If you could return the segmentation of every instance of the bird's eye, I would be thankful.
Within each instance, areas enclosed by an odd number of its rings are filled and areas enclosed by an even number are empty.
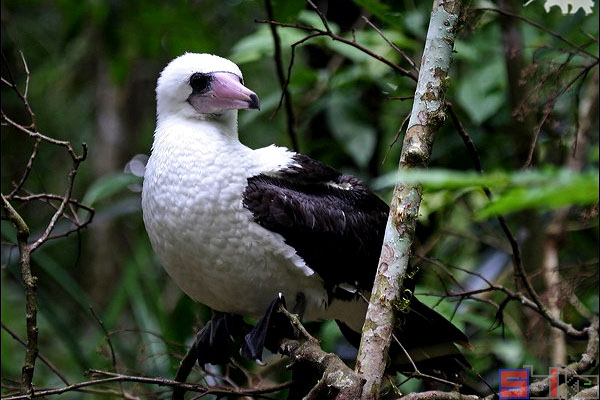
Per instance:
[[[210,85],[211,79],[210,75],[205,74],[201,73],[194,73],[190,79],[190,85],[192,88],[194,93],[202,93],[208,90]]]

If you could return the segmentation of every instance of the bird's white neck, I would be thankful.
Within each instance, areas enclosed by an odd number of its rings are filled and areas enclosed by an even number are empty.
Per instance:
[[[184,124],[185,126],[194,127],[200,132],[204,131],[203,127],[209,128],[209,130],[216,130],[227,139],[238,140],[237,110],[226,110],[219,114],[200,114],[196,113],[192,114],[182,113],[173,114],[167,113],[162,113],[159,111],[157,119],[157,128],[164,127],[174,124]]]

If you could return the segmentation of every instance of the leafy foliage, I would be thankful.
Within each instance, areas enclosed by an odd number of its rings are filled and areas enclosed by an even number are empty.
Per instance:
[[[465,189],[473,190],[485,187],[493,189],[497,196],[476,213],[476,219],[483,219],[527,209],[538,209],[544,211],[570,205],[590,206],[598,203],[598,181],[599,177],[597,171],[590,171],[583,173],[575,173],[567,169],[538,171],[531,170],[511,173],[501,172],[482,174],[474,172],[461,172],[437,169],[427,170],[407,170],[382,176],[373,183],[374,188],[384,188],[394,185],[398,182],[410,184],[422,184],[425,188],[433,191]]]

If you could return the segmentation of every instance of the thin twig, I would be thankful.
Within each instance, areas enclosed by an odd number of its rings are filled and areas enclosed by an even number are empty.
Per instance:
[[[410,373],[411,376],[414,377],[422,378],[446,384],[454,387],[458,388],[462,385],[447,380],[430,375],[422,373],[418,368],[411,357],[408,352],[396,336],[395,334],[391,334],[393,339],[400,347],[406,356],[409,360],[414,370],[414,373]],[[408,375],[408,372],[403,374]]]
[[[290,61],[288,67],[287,73],[287,77],[284,84],[284,88],[280,97],[278,105],[275,109],[280,109],[284,101],[285,93],[286,92],[291,80],[292,69],[294,64],[295,58],[295,51],[297,46],[307,41],[316,36],[321,36],[321,33],[313,33],[300,40],[296,42],[291,45],[291,54]]]
[[[416,73],[420,72],[414,61],[401,49],[387,38],[382,31],[369,20],[366,16],[362,16],[362,19],[373,29],[379,34],[384,41],[404,58],[411,66],[415,71]]]
[[[392,96],[388,98],[391,100],[398,100],[403,101],[410,100],[414,99],[414,95],[409,95],[411,96]]]
[[[25,313],[27,337],[25,355],[21,376],[20,391],[24,396],[34,396],[33,379],[35,364],[39,351],[38,344],[37,307],[36,284],[37,279],[33,274],[31,266],[31,253],[48,240],[62,235],[51,235],[56,223],[63,217],[68,218],[65,211],[67,204],[72,211],[73,202],[71,196],[75,177],[80,163],[86,159],[87,153],[87,146],[82,143],[83,151],[81,155],[76,153],[70,142],[53,139],[40,133],[36,126],[35,114],[30,105],[28,99],[30,80],[30,71],[22,51],[20,55],[26,76],[24,92],[20,91],[12,74],[6,58],[2,51],[2,58],[6,66],[6,71],[8,78],[2,77],[2,82],[12,88],[23,104],[30,117],[30,124],[26,126],[18,123],[7,116],[4,111],[0,109],[0,115],[3,125],[11,126],[36,140],[34,146],[22,176],[7,197],[2,194],[2,218],[11,222],[17,233],[17,242],[19,250],[21,275],[24,283],[25,299]],[[41,236],[34,243],[28,244],[30,233],[26,223],[10,203],[23,188],[29,176],[42,141],[51,144],[65,148],[71,157],[73,164],[67,180],[67,186],[64,196],[60,197],[60,203]],[[77,226],[76,231],[90,223],[93,215],[92,209],[89,218]]]
[[[519,244],[503,216],[498,216],[497,219],[511,247],[512,251],[513,264],[515,271],[515,276],[519,278],[523,283],[527,292],[532,300],[522,296],[522,299],[525,305],[531,305],[525,303],[524,299],[528,299],[528,303],[533,303],[535,309],[555,327],[562,330],[569,335],[573,337],[586,337],[586,330],[577,330],[572,325],[565,322],[552,316],[542,302],[539,296],[535,290],[524,268]],[[447,109],[457,130],[470,154],[475,168],[478,172],[483,173],[483,169],[481,163],[476,147],[461,122],[453,108],[452,104],[447,101]],[[494,197],[488,187],[482,187],[483,191],[490,200]]]
[[[533,157],[538,138],[542,127],[552,111],[557,101],[560,97],[563,94],[578,80],[582,77],[585,79],[585,77],[593,67],[597,66],[599,62],[595,62],[585,67],[565,86],[558,92],[553,95],[546,103],[542,118],[536,127],[528,155],[523,168],[528,168],[532,165]]]
[[[293,382],[286,382],[282,384],[267,387],[235,390],[213,387],[209,388],[203,385],[184,383],[158,377],[152,378],[150,377],[136,376],[92,369],[87,372],[93,375],[107,376],[106,378],[96,379],[69,385],[61,388],[53,389],[40,390],[36,392],[31,396],[27,395],[21,395],[6,397],[2,400],[21,400],[28,399],[32,397],[40,397],[60,394],[76,390],[83,387],[99,385],[116,382],[132,382],[171,387],[181,387],[188,391],[221,396],[230,396],[241,397],[271,393],[283,390],[290,386]]]
[[[27,97],[29,85],[30,76],[30,72],[26,61],[23,52],[19,51],[20,56],[23,64],[24,70],[26,74],[26,80],[24,93],[20,91],[13,76],[8,62],[3,52],[2,53],[2,58],[6,66],[6,70],[8,74],[9,78],[8,79],[2,78],[2,82],[8,86],[13,89],[24,105],[30,117],[30,124],[26,127],[34,129],[36,125],[36,119],[35,114],[32,109]]]
[[[70,383],[64,375],[60,372],[56,366],[42,354],[38,354],[38,358],[51,370],[52,370],[61,381],[67,385],[70,385]],[[0,322],[2,328],[12,337],[18,342],[24,346],[27,346],[27,342],[22,339],[14,332],[10,329],[2,322]]]
[[[472,7],[467,11],[490,11],[498,13],[502,15],[518,19],[526,23],[535,27],[540,30],[549,34],[555,38],[576,49],[590,57],[596,60],[600,60],[598,56],[571,42],[563,36],[547,28],[532,20],[522,16],[503,9],[498,8],[482,7]]]
[[[280,39],[275,25],[270,24],[269,26],[272,34],[274,45],[274,60],[278,77],[282,91],[282,96],[284,99],[286,114],[287,129],[291,140],[294,151],[298,152],[299,150],[297,135],[295,125],[295,117],[292,105],[291,96],[289,92],[283,70],[282,55]],[[265,6],[269,20],[274,20],[274,18],[271,0],[265,0]],[[274,117],[279,109],[278,107],[273,114]]]
[[[92,306],[90,304],[89,309],[95,320],[96,320],[103,332],[110,351],[111,357],[111,363],[114,371],[118,373],[115,351],[110,336],[103,322],[97,314]],[[123,398],[125,394],[123,383],[119,381],[120,385],[120,390]]]
[[[333,32],[316,28],[315,27],[298,24],[283,23],[275,21],[263,20],[256,20],[257,23],[265,23],[283,27],[294,28],[314,33],[311,37],[324,36],[330,37],[332,40],[342,42],[355,48],[387,65],[395,71],[399,73],[403,76],[409,77],[411,79],[416,82],[418,77],[412,72],[401,67],[384,57],[377,54],[356,42],[335,34]]]
[[[15,184],[13,190],[6,196],[10,201],[14,197],[23,186],[25,182],[28,178],[31,171],[33,167],[33,163],[37,155],[37,154],[41,140],[40,138],[36,138],[33,149],[29,158],[22,176],[17,184]]]
[[[62,218],[64,218],[73,224],[73,228],[66,230],[62,233],[47,236],[47,241],[69,236],[70,234],[78,232],[85,228],[90,224],[91,224],[95,214],[94,208],[86,205],[73,198],[69,198],[67,204],[72,215],[72,216],[69,215],[63,210]],[[49,205],[55,209],[55,211],[59,210],[60,205],[58,206],[51,201],[55,200],[63,202],[65,198],[63,196],[50,193],[40,193],[38,194],[29,194],[26,196],[15,195],[13,200],[27,203],[31,201],[38,200],[43,202]],[[88,211],[85,220],[81,221],[74,207]]]
[[[381,160],[381,165],[383,165],[386,161],[388,156],[391,151],[392,147],[396,144],[399,139],[405,125],[408,121],[410,117],[410,113],[405,116],[405,117],[401,123],[392,141],[389,145],[385,155],[384,156],[382,162]]]
[[[311,0],[307,0],[307,2],[313,9],[317,14],[321,20],[328,34],[332,34],[332,32],[330,28],[327,20],[325,16]]]
[[[78,155],[73,148],[69,141],[63,141],[59,140],[46,136],[39,132],[31,130],[24,126],[10,119],[2,110],[0,115],[7,123],[21,131],[27,134],[33,138],[38,138],[48,143],[64,147],[68,152],[74,161],[84,161],[87,156],[87,147],[85,143],[82,143],[83,152],[82,155]]]
[[[54,214],[51,219],[42,235],[30,246],[32,252],[45,242],[54,228],[59,218],[63,215],[66,204],[68,203],[72,193],[75,178],[79,165],[85,158],[87,154],[87,146],[83,144],[84,151],[82,157],[79,157],[73,160],[73,166],[68,175],[67,187],[64,195],[59,207]]]

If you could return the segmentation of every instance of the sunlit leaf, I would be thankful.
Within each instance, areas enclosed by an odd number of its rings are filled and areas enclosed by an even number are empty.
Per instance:
[[[553,209],[568,205],[586,205],[598,202],[598,177],[591,174],[583,175],[573,176],[572,180],[568,182],[559,182],[545,186],[529,188],[523,187],[511,188],[504,193],[498,196],[489,204],[477,213],[476,217],[479,219],[485,219],[494,216],[525,209]]]
[[[553,209],[568,205],[587,205],[596,203],[598,199],[598,173],[593,171],[581,173],[558,169],[522,171],[518,172],[496,172],[481,174],[471,171],[464,172],[436,169],[415,169],[397,172],[382,176],[375,181],[374,186],[379,189],[389,187],[398,182],[409,184],[420,184],[430,190],[466,189],[478,189],[485,187],[495,190],[493,200],[477,213],[477,219],[484,219],[493,216],[526,209]]]

